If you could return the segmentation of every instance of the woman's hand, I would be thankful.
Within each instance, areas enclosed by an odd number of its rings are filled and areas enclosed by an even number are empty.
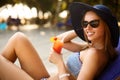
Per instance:
[[[69,80],[69,77],[70,75],[67,71],[63,60],[62,55],[57,53],[52,49],[50,53],[49,60],[51,62],[56,65],[58,69],[59,79],[62,80]]]
[[[52,49],[51,50],[49,57],[49,61],[54,64],[58,66],[59,64],[63,62],[63,59],[61,54],[59,54]]]

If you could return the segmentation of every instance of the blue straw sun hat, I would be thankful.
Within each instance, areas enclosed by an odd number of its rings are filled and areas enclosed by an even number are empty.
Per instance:
[[[87,4],[79,2],[74,2],[70,4],[69,9],[71,17],[72,22],[72,26],[73,26],[76,33],[81,39],[85,40],[85,39],[82,27],[81,26],[81,22],[86,12],[92,10],[104,21],[105,21],[109,28],[111,36],[111,42],[113,46],[113,47],[117,47],[119,40],[119,31],[118,22],[115,16],[113,16],[111,10],[107,7],[103,5],[99,5],[91,6]]]

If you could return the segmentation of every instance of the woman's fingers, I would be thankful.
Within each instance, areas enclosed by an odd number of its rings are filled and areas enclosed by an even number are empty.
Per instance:
[[[54,51],[52,48],[49,56],[49,58],[48,58],[51,63],[56,64],[60,61],[62,60],[62,56]]]

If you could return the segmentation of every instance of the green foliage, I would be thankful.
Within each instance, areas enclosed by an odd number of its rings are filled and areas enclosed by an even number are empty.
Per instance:
[[[6,4],[13,4],[21,2],[28,5],[30,7],[36,7],[37,9],[41,9],[43,12],[48,11],[52,11],[50,12],[55,13],[56,9],[58,5],[58,0],[0,0],[1,4],[0,2],[0,7]],[[82,2],[92,5],[98,4],[102,4],[106,5],[111,8],[112,12],[119,18],[120,18],[119,15],[120,17],[120,0],[61,0],[67,3],[67,7],[65,9],[67,9],[70,3],[73,2]],[[64,9],[60,9],[63,10],[64,10]]]
[[[51,10],[53,3],[53,1],[51,0],[37,0],[40,2],[38,2],[40,5],[40,7],[44,12],[48,10]]]
[[[15,3],[11,0],[0,0],[0,7],[1,7],[7,4],[13,4]]]

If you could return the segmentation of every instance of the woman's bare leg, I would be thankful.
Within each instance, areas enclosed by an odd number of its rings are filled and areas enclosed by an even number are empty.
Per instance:
[[[22,69],[26,72],[32,77],[36,80],[38,80],[43,77],[49,77],[49,75],[44,66],[41,60],[36,51],[33,47],[29,40],[28,39],[23,33],[17,32],[16,34],[11,37],[7,44],[2,52],[2,55],[7,59],[12,62],[14,62],[16,59],[17,57],[19,61]]]
[[[2,56],[0,54],[0,80],[33,80],[31,76],[30,76],[25,72],[17,66],[12,63],[8,60]]]

